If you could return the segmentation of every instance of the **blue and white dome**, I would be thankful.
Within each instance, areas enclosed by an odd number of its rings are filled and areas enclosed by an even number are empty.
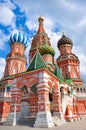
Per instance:
[[[20,32],[16,32],[18,33],[15,33],[10,36],[9,43],[11,44],[15,42],[18,42],[24,44],[25,48],[27,47],[28,41],[27,37],[23,34]]]

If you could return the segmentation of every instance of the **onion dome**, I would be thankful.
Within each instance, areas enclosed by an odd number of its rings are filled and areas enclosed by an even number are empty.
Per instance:
[[[52,49],[52,47],[48,45],[43,45],[45,46],[40,47],[39,53],[40,51],[41,55],[47,54],[51,54],[53,57],[55,55],[55,51],[53,47]]]
[[[19,32],[18,32],[16,33],[15,33],[10,36],[9,43],[11,44],[17,42],[18,43],[22,43],[25,47],[26,48],[28,43],[28,39],[27,38],[23,33]]]
[[[58,48],[62,45],[68,44],[69,45],[73,46],[73,44],[72,40],[63,34],[63,35],[60,40],[59,40],[57,45],[58,47]]]

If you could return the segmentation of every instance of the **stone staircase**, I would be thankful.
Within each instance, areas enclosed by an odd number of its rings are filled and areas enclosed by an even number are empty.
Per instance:
[[[16,124],[17,125],[25,125],[31,127],[33,127],[35,122],[35,117],[24,117],[20,119]],[[4,122],[1,122],[0,120],[0,125],[2,125],[13,126],[13,119],[9,118]]]
[[[7,120],[2,122],[2,125],[13,125],[13,115],[9,116],[8,116]]]
[[[2,125],[13,125],[14,123],[14,115],[15,117],[16,123],[16,125],[20,118],[20,112],[19,114],[18,111],[15,116],[13,111],[13,113],[9,113],[9,114],[6,121],[2,123],[4,124]]]
[[[10,119],[5,122],[3,122],[3,125],[8,125],[6,126],[10,125],[9,126],[13,125],[13,121]]]
[[[37,117],[24,117],[20,119],[18,123],[18,125],[25,125],[31,127],[33,127],[35,122],[35,118]]]
[[[59,126],[65,124],[66,122],[64,118],[59,118],[58,116],[54,116],[52,117],[53,119],[54,126]]]

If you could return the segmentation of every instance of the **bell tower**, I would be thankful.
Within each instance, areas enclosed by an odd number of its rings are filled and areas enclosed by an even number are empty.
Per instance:
[[[79,67],[80,63],[78,57],[73,53],[72,52],[73,43],[72,40],[65,35],[63,34],[61,38],[58,42],[57,45],[60,52],[60,56],[57,58],[57,62],[58,66],[62,69],[62,72],[64,79],[71,79],[75,80],[75,78],[78,82],[82,82],[80,79],[80,65]]]
[[[15,33],[11,35],[9,40],[10,48],[10,53],[7,55],[6,60],[6,64],[5,68],[4,77],[7,76],[23,72],[26,70],[26,58],[24,54],[25,48],[27,47],[27,43],[28,41],[26,36],[20,32],[16,32],[18,33]]]

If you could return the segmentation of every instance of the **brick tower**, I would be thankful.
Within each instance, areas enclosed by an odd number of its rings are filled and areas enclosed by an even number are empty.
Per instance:
[[[44,19],[41,17],[38,18],[39,24],[38,30],[36,34],[33,38],[31,46],[29,53],[29,60],[31,61],[32,58],[37,50],[38,49],[41,54],[43,59],[46,64],[51,63],[53,63],[54,59],[53,57],[54,57],[55,52],[53,48],[51,46],[50,39],[47,35],[44,29],[43,24]]]
[[[16,103],[19,105],[16,107],[17,109],[16,113],[17,111],[19,114],[20,107],[17,100],[17,96],[19,99],[21,94],[20,94],[18,89],[17,88],[17,83],[14,82],[17,82],[15,78],[15,80],[12,78],[16,76],[14,75],[17,75],[22,72],[26,71],[26,59],[24,53],[26,46],[27,48],[27,43],[28,41],[26,37],[23,33],[19,32],[15,33],[10,36],[9,42],[10,46],[11,50],[10,48],[10,53],[7,55],[6,60],[6,64],[5,69],[4,76],[1,82],[0,87],[1,96],[0,94],[1,98],[2,97],[0,101],[0,119],[1,121],[5,121],[7,117],[10,118],[8,117],[12,117],[12,120],[14,115],[13,113],[15,108],[14,109],[14,104]],[[14,91],[12,88],[14,85]],[[17,115],[19,115],[18,113]],[[6,80],[3,80],[4,79]],[[9,116],[8,115],[9,113]]]
[[[25,49],[27,45],[27,39],[25,35],[20,32],[19,32],[12,34],[9,41],[11,50],[10,49],[10,53],[7,55],[6,60],[6,64],[4,76],[7,76],[23,72],[26,70],[26,59],[24,53]]]
[[[72,40],[63,34],[63,35],[59,41],[58,41],[57,45],[60,52],[60,56],[57,58],[57,62],[58,66],[62,69],[62,72],[64,79],[70,79],[75,80],[73,81],[77,83],[75,84],[79,83],[77,84],[82,84],[82,80],[80,78],[80,66],[79,68],[80,63],[78,58],[72,51],[73,44]]]

